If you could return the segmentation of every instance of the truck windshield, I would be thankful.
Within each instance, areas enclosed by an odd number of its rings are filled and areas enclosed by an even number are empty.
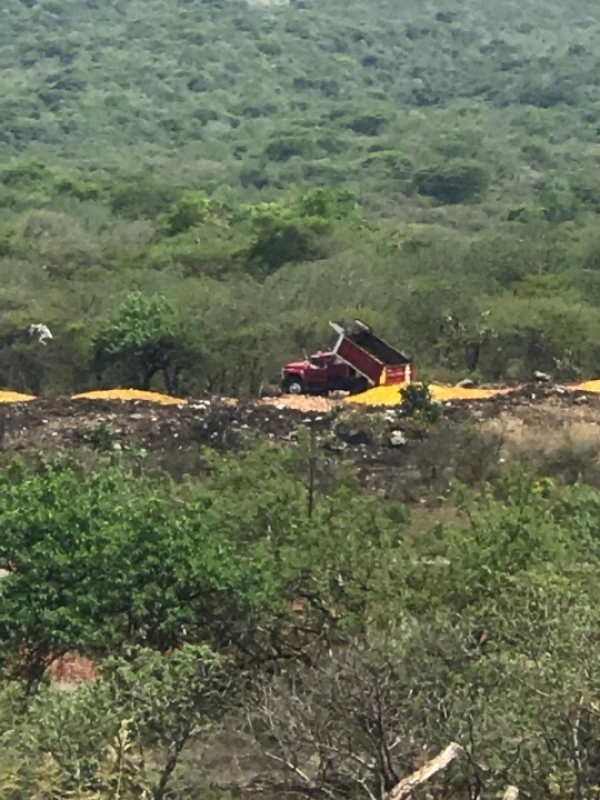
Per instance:
[[[328,360],[322,357],[313,356],[310,360],[311,366],[319,368],[324,368],[327,366]]]

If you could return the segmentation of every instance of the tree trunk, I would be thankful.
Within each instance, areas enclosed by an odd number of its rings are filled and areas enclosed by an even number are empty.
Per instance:
[[[470,341],[465,346],[465,360],[467,369],[472,372],[476,370],[479,364],[481,349],[481,342],[477,341]]]
[[[173,393],[173,384],[168,368],[164,367],[162,370],[163,378],[167,394],[172,395]]]

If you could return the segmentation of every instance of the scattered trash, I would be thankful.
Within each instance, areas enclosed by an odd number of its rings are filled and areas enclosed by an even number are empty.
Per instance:
[[[392,431],[390,434],[390,447],[398,447],[402,446],[406,444],[408,440],[402,431]]]
[[[549,374],[535,370],[533,373],[533,377],[535,381],[547,383],[551,383],[551,377]]]
[[[309,413],[327,414],[336,408],[350,405],[398,407],[402,401],[401,390],[409,384],[392,384],[378,386],[358,394],[341,397],[339,392],[333,397],[302,395],[285,395],[277,397],[264,397],[253,402],[254,407],[271,407],[281,412],[293,410]],[[155,392],[121,388],[98,390],[73,395],[72,400],[119,401],[136,401],[175,406],[201,411],[207,411],[213,405],[235,408],[242,402],[234,398],[221,398],[201,399],[190,402],[184,399]],[[430,383],[429,387],[433,400],[449,407],[456,401],[474,401],[485,400],[505,395],[523,396],[523,391],[529,389],[528,398],[532,401],[538,400],[538,391],[531,392],[531,387],[503,387],[489,388],[467,385],[470,381],[465,380],[454,386]],[[555,395],[563,396],[583,392],[600,395],[600,379],[580,383],[550,387]],[[36,396],[9,390],[0,391],[0,403],[22,403],[37,400]],[[585,402],[585,397],[580,394],[574,396],[574,402]],[[388,421],[393,422],[395,417],[389,416]],[[390,410],[389,415],[396,414]]]
[[[48,340],[52,340],[53,337],[48,327],[43,324],[40,323],[36,324],[31,324],[27,330],[28,333],[31,338],[36,335],[37,335],[39,343],[45,346]]]
[[[476,386],[476,384],[474,380],[470,379],[467,378],[460,381],[456,384],[456,387],[461,388],[472,388]]]

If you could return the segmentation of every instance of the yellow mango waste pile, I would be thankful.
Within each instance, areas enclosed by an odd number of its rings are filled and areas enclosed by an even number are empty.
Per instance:
[[[71,399],[105,400],[109,401],[113,400],[130,401],[142,401],[155,403],[163,405],[180,405],[185,403],[185,400],[158,393],[146,391],[129,389],[113,389],[111,390],[98,390],[76,395]]]
[[[475,400],[488,399],[500,395],[508,393],[513,390],[506,388],[498,389],[469,388],[431,384],[429,388],[433,399],[438,402],[444,402],[454,400]],[[368,405],[383,405],[392,406],[401,404],[401,391],[407,384],[396,384],[379,386],[360,394],[349,397],[346,402]]]
[[[259,402],[264,406],[273,406],[279,409],[284,408],[308,412],[322,412],[326,413],[331,410],[336,405],[335,401],[324,397],[319,397],[303,395],[286,395],[276,398],[264,398]]]
[[[36,399],[36,397],[34,396],[12,391],[0,391],[0,403],[17,403],[28,402]]]
[[[123,401],[140,401],[166,405],[178,405],[187,404],[186,400],[154,392],[122,388],[106,390],[99,390],[73,395],[72,400]],[[438,402],[479,400],[487,399],[515,391],[509,388],[469,388],[436,384],[431,384],[430,389],[433,399]],[[346,397],[344,403],[374,406],[395,406],[401,403],[401,391],[406,384],[377,386],[360,394]],[[261,400],[261,404],[279,406],[308,411],[328,411],[340,401],[330,399],[304,396],[284,396],[279,398]],[[8,390],[0,391],[0,404],[30,402],[37,399],[35,396]],[[600,394],[600,379],[564,386],[569,391],[586,392],[592,394]],[[237,400],[224,398],[221,402],[230,405],[236,404]]]
[[[572,391],[582,391],[592,393],[600,393],[600,380],[592,380],[573,385],[568,385],[566,388]]]

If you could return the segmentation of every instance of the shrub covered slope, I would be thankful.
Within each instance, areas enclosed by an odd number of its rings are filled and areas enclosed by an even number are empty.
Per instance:
[[[117,381],[143,386],[150,380],[177,391],[254,392],[261,380],[276,378],[281,360],[324,342],[328,318],[358,313],[410,351],[437,378],[521,379],[537,367],[567,378],[596,375],[600,340],[597,215],[598,209],[600,94],[596,56],[600,32],[590,0],[565,4],[527,2],[481,3],[301,0],[288,4],[139,0],[110,2],[7,0],[2,12],[0,91],[0,278],[4,287],[0,324],[6,334],[38,317],[58,330],[53,346],[42,351],[15,344],[0,348],[0,383],[25,391],[71,391]],[[132,309],[135,304],[161,305],[165,325],[142,326]],[[132,341],[162,352],[153,365],[132,363]]]

